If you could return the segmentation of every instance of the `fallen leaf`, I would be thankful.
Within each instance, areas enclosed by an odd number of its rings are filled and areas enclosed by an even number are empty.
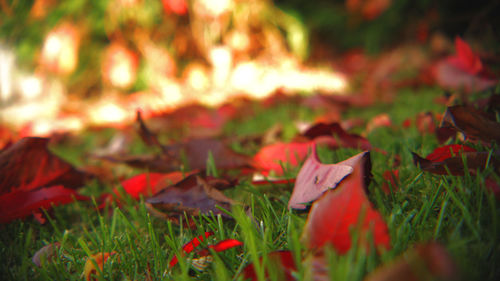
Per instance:
[[[464,134],[467,138],[478,139],[488,142],[500,142],[500,124],[483,112],[470,106],[457,106],[448,107],[441,122],[441,127],[445,128],[448,127],[452,128]]]
[[[161,143],[159,142],[158,137],[155,133],[151,132],[144,122],[141,115],[141,111],[139,110],[138,109],[136,116],[136,121],[139,125],[139,135],[144,143],[151,146],[155,146],[161,149],[161,151],[165,152],[165,149]]]
[[[478,55],[474,54],[469,45],[458,36],[455,41],[455,46],[457,53],[455,56],[451,56],[437,63],[434,69],[434,75],[437,82],[441,87],[451,90],[461,90],[467,93],[482,91],[494,86],[498,81],[498,79],[492,77],[492,75],[484,68]]]
[[[284,143],[281,142],[263,147],[259,151],[253,158],[255,167],[259,170],[262,170],[267,172],[272,171],[279,175],[283,174],[283,164],[287,163],[293,166],[297,166],[307,155],[314,145],[314,141],[310,141],[306,142]]]
[[[204,234],[194,238],[192,240],[187,243],[183,245],[182,249],[186,254],[191,252],[203,242],[205,238],[207,238],[213,235],[215,233],[211,232],[205,232]],[[176,255],[174,255],[174,257],[170,260],[169,264],[169,268],[174,266],[178,263],[178,259]]]
[[[210,249],[216,252],[220,252],[228,250],[235,247],[243,245],[243,243],[235,239],[226,239],[221,241],[214,245],[210,245],[206,248],[196,253],[198,257],[191,259],[191,264],[196,270],[202,271],[213,261],[212,257],[210,254]]]
[[[89,198],[78,194],[75,190],[69,189],[59,185],[50,187],[27,191],[21,190],[17,190],[0,196],[0,223],[7,223],[13,220],[25,217],[41,209],[49,209],[53,206],[70,203],[75,200],[88,200]]]
[[[366,132],[368,133],[372,131],[377,128],[384,127],[388,127],[392,126],[392,122],[390,116],[386,113],[382,113],[375,116],[370,120],[366,126]]]
[[[448,63],[463,71],[474,75],[479,73],[483,70],[483,66],[481,61],[478,55],[473,52],[471,48],[464,40],[457,36],[455,40],[456,55],[448,57],[447,60]]]
[[[303,233],[303,240],[309,248],[320,252],[325,245],[330,243],[339,254],[345,254],[351,247],[352,243],[356,243],[360,242],[366,246],[367,234],[370,231],[374,240],[374,244],[379,247],[390,248],[390,240],[387,227],[381,215],[372,207],[365,191],[365,175],[369,172],[364,170],[365,160],[361,159],[358,163],[353,166],[353,172],[340,183],[335,189],[331,189],[327,191],[317,200],[313,204],[309,213]],[[359,226],[359,241],[351,241],[351,231]]]
[[[468,172],[475,173],[476,169],[483,170],[488,162],[498,171],[499,167],[498,155],[492,154],[491,156],[489,152],[461,152],[456,156],[450,157],[438,162],[433,161],[420,157],[417,153],[412,153],[414,164],[419,166],[424,171],[440,175],[448,175],[448,173],[458,176],[463,176],[465,172],[464,158],[466,160]]]
[[[167,146],[167,151],[176,159],[181,159],[184,154],[188,163],[190,170],[202,170],[206,169],[206,164],[210,154],[212,155],[216,168],[221,169],[232,169],[244,167],[250,165],[250,160],[247,156],[239,154],[229,149],[223,141],[215,138],[196,138],[173,145]]]
[[[320,197],[323,193],[329,189],[334,189],[347,175],[351,174],[353,170],[353,166],[357,164],[364,156],[369,157],[368,152],[363,152],[341,162],[334,164],[322,164],[317,155],[316,149],[314,146],[312,152],[304,163],[297,176],[294,188],[290,199],[288,203],[288,208],[302,209],[306,208],[305,204],[313,201]]]
[[[487,178],[486,180],[485,178],[485,187],[490,191],[491,191],[498,201],[499,199],[500,201],[500,184],[495,180],[491,178]]]
[[[50,262],[54,257],[57,253],[57,249],[61,246],[59,242],[55,242],[46,245],[39,249],[34,255],[32,259],[33,263],[37,266],[40,267],[42,266],[42,262]]]
[[[86,260],[84,267],[83,275],[86,281],[90,281],[97,280],[99,279],[93,276],[95,275],[99,275],[99,271],[97,269],[95,265],[97,264],[97,265],[100,270],[100,272],[102,272],[104,264],[105,263],[106,263],[109,257],[114,255],[117,253],[115,252],[107,252],[103,253],[98,253],[91,256]]]
[[[382,190],[385,194],[389,194],[398,190],[399,174],[399,169],[395,169],[397,170],[389,170],[384,172],[383,175],[384,180],[385,180],[382,185]]]
[[[367,139],[361,136],[354,134],[349,133],[343,129],[339,123],[320,123],[315,124],[306,130],[302,135],[311,140],[314,140],[319,137],[324,136],[332,136],[341,143],[335,145],[339,147],[356,148],[364,150],[368,150],[371,149],[371,145]],[[333,146],[332,141],[329,145]]]
[[[268,262],[265,266],[265,280],[292,280],[296,280],[292,273],[297,270],[296,264],[291,251],[275,251],[268,254],[267,257]],[[252,281],[256,281],[259,280],[253,263],[245,267],[242,272],[245,279],[248,279]],[[260,259],[262,265],[262,256]],[[276,277],[271,279],[270,276]]]
[[[166,173],[178,170],[181,165],[180,159],[175,159],[166,156],[162,154],[156,155],[117,155],[93,156],[97,158],[115,163],[120,163],[125,164],[131,167],[138,168],[154,172],[162,173]]]
[[[435,242],[431,242],[423,245],[418,245],[414,248],[409,250],[393,262],[382,266],[369,275],[364,281],[385,281],[408,280],[420,281],[429,280],[458,280],[458,270],[456,265],[449,254],[443,246]]]
[[[380,16],[383,12],[389,8],[392,3],[392,0],[346,0],[345,3],[347,11],[354,14],[359,13],[362,15],[365,20],[373,20]]]
[[[180,181],[184,178],[184,174],[181,172],[172,172],[167,174],[161,173],[146,173],[140,174],[121,182],[121,184],[125,192],[135,199],[139,199],[139,195],[150,196],[155,194],[162,188],[158,185],[163,184],[171,185]],[[118,189],[114,189],[114,194],[119,195]]]
[[[156,195],[146,200],[146,202],[151,204],[156,208],[164,210],[170,214],[181,214],[185,212],[191,215],[206,214],[213,212],[215,215],[220,214],[223,216],[228,216],[215,206],[219,206],[225,209],[230,209],[230,205],[235,204],[233,200],[227,197],[220,191],[214,187],[216,183],[222,183],[216,179],[204,179],[198,175],[192,175],[172,186],[166,188]]]
[[[456,144],[452,144],[436,148],[431,154],[427,155],[426,159],[433,162],[438,162],[443,161],[454,156],[456,156],[463,152],[473,152],[477,151],[475,149],[465,145]]]
[[[243,243],[237,240],[233,239],[226,239],[221,241],[214,245],[210,245],[206,248],[202,250],[197,252],[198,257],[191,260],[192,265],[197,269],[201,271],[212,261],[210,254],[209,249],[212,249],[216,252],[220,252],[225,251],[232,248],[243,245]],[[182,247],[183,255],[187,254],[191,252],[203,242],[205,238],[212,236],[215,233],[211,232],[205,232],[205,233],[194,238]],[[178,258],[175,254],[169,262],[169,267],[172,268],[178,263]]]
[[[28,137],[22,139],[0,152],[0,195],[13,191],[27,191],[42,187],[61,185],[67,188],[76,188],[83,185],[87,176],[86,174],[77,170],[65,161],[54,155],[46,148],[50,140],[45,138]]]
[[[147,155],[133,156],[129,155],[105,156],[97,156],[98,158],[119,163],[124,163],[130,166],[146,169],[157,172],[170,172],[180,170],[182,165],[187,164],[190,170],[205,170],[210,153],[217,169],[231,169],[244,167],[250,165],[250,160],[247,156],[239,154],[229,149],[223,141],[215,138],[196,138],[183,141],[179,143],[168,145],[162,145],[159,141],[157,135],[148,128],[141,117],[140,110],[137,113],[137,121],[139,124],[139,133],[144,142],[149,145],[160,149],[162,153],[154,155]],[[185,166],[183,170],[189,170]],[[185,164],[183,160],[187,160]]]
[[[310,140],[287,143],[280,142],[261,148],[257,154],[253,158],[254,167],[258,170],[264,171],[264,173],[268,173],[272,171],[278,175],[283,174],[283,164],[287,163],[292,166],[298,166],[299,163],[304,160],[315,145],[325,145],[333,149],[341,147],[356,148],[367,150],[372,147],[367,140],[359,136],[349,134],[342,129],[337,123],[332,124],[317,124],[304,133],[302,137]],[[342,133],[332,135],[332,131]],[[338,127],[342,131],[337,131]]]

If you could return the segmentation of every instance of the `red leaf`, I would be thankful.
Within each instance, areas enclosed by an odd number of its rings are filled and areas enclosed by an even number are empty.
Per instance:
[[[267,258],[269,262],[267,267],[266,274],[266,278],[268,278],[269,274],[268,270],[272,269],[272,270],[281,275],[275,280],[296,280],[291,273],[297,270],[293,256],[292,251],[276,251],[268,254]],[[250,264],[243,269],[243,274],[245,279],[249,279],[253,281],[259,280],[253,264]],[[262,261],[262,256],[259,260]]]
[[[304,228],[304,237],[309,248],[319,250],[326,244],[332,244],[335,249],[341,254],[346,253],[350,248],[353,242],[351,239],[351,232],[358,224],[360,227],[360,238],[361,242],[366,242],[366,233],[371,230],[374,240],[375,246],[381,246],[386,248],[390,248],[390,240],[387,227],[382,217],[371,205],[365,192],[364,181],[364,177],[365,171],[363,171],[364,160],[360,160],[353,168],[353,172],[338,185],[337,188],[326,191],[322,197],[313,203],[311,210]]]
[[[191,252],[197,247],[204,241],[204,238],[208,238],[214,234],[213,232],[205,232],[204,235],[198,235],[200,236],[194,238],[183,246],[182,248],[185,253],[189,253]],[[170,260],[169,264],[169,268],[174,266],[178,263],[178,259],[176,255]]]
[[[0,194],[4,194],[11,191],[19,190],[26,191],[45,186],[63,185],[69,188],[74,188],[82,186],[86,177],[85,174],[73,168],[70,164],[51,153],[47,147],[49,139],[43,138],[30,137],[24,138],[0,152]]]
[[[214,250],[214,251],[219,252],[223,251],[239,246],[243,245],[243,243],[237,240],[233,239],[227,239],[217,243],[216,245],[211,245],[208,247]]]
[[[485,181],[485,186],[487,190],[491,191],[497,200],[500,200],[500,185],[498,182],[491,178],[487,178]]]
[[[455,39],[456,55],[448,57],[447,60],[450,64],[461,70],[473,75],[480,73],[483,69],[482,63],[478,55],[474,53],[468,44],[458,36]]]
[[[163,7],[164,13],[168,15],[172,13],[174,13],[180,15],[184,15],[186,14],[188,10],[188,6],[186,0],[162,0]]]
[[[159,173],[145,173],[137,175],[122,182],[121,184],[125,191],[128,194],[135,199],[139,199],[140,195],[149,196],[156,194],[159,190],[158,189],[158,184],[162,182],[167,181],[171,184],[175,184],[183,179],[183,173],[179,172],[172,172],[167,174]],[[118,197],[119,193],[118,190],[115,189],[114,192]]]
[[[80,195],[75,191],[59,185],[30,191],[17,190],[0,196],[0,223],[7,223],[15,219],[23,218],[42,208],[49,209],[54,205],[66,204],[74,201],[74,199],[79,200],[88,200],[88,198]]]
[[[448,145],[436,148],[431,154],[427,155],[426,159],[431,161],[434,162],[440,162],[452,157],[459,155],[462,152],[473,152],[477,151],[475,149],[465,145],[455,144],[451,144],[453,145]]]
[[[438,85],[446,89],[451,90],[462,90],[467,93],[476,92],[482,91],[495,86],[498,80],[486,76],[472,75],[459,69],[445,61],[437,64],[435,68],[435,77]]]
[[[478,169],[483,170],[488,162],[494,167],[497,172],[499,172],[500,162],[497,154],[491,155],[487,152],[462,152],[462,155],[452,157],[444,159],[443,161],[435,162],[429,160],[421,157],[417,153],[412,153],[414,164],[420,166],[421,169],[425,171],[440,175],[448,175],[450,172],[452,175],[461,176],[467,172],[470,173],[474,173]],[[463,156],[466,160],[468,170],[466,171],[463,159]]]
[[[358,162],[365,156],[367,152],[363,152],[336,164],[325,165],[319,162],[315,147],[313,147],[313,151],[307,159],[298,174],[292,194],[288,204],[288,208],[305,209],[305,204],[315,200],[321,196],[326,190],[335,188],[347,175],[352,173],[354,165]]]
[[[434,71],[434,75],[438,84],[445,88],[455,90],[463,90],[466,92],[472,92],[481,91],[494,86],[498,80],[491,77],[491,75],[484,68],[478,55],[474,54],[469,45],[458,36],[455,41],[455,46],[457,53],[455,56],[451,56],[436,64]]]
[[[393,192],[397,190],[398,188],[397,182],[399,182],[399,169],[395,169],[397,170],[390,170],[386,171],[383,173],[383,177],[385,180],[382,186],[382,191],[386,194],[390,194],[391,190],[391,187]],[[390,188],[389,186],[389,182],[391,186]]]
[[[382,281],[405,280],[413,280],[417,281],[430,280],[458,280],[458,268],[445,248],[434,242],[417,246],[415,248],[408,251],[391,263],[386,264],[376,270],[363,280],[367,281]]]
[[[263,147],[253,158],[255,166],[259,169],[266,171],[273,171],[277,174],[283,174],[282,163],[288,163],[293,166],[297,166],[307,155],[314,145],[314,141],[308,141],[310,142],[294,143],[281,143],[281,142]]]

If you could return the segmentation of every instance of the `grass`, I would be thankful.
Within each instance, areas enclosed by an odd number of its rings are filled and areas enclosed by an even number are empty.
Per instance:
[[[228,211],[234,220],[224,219],[220,216],[206,215],[194,218],[197,226],[194,230],[185,226],[186,217],[177,225],[153,216],[146,210],[143,200],[138,202],[128,198],[121,209],[114,205],[98,212],[96,202],[82,202],[56,207],[48,213],[49,222],[42,226],[31,219],[19,220],[0,227],[0,276],[5,280],[82,280],[83,268],[88,257],[99,252],[116,252],[104,266],[97,280],[243,280],[240,274],[246,265],[253,262],[259,279],[264,280],[265,267],[273,267],[265,255],[272,251],[286,249],[291,250],[296,261],[303,260],[306,251],[300,239],[307,214],[286,209],[293,185],[255,186],[244,180],[236,187],[226,191],[226,195],[242,203]],[[463,280],[498,280],[500,276],[500,210],[498,202],[485,188],[483,180],[494,172],[491,166],[474,176],[457,177],[449,176],[438,176],[423,172],[412,163],[411,151],[426,155],[439,145],[433,135],[422,135],[413,128],[403,129],[400,122],[423,111],[443,112],[445,107],[432,102],[439,93],[435,88],[418,91],[402,91],[392,106],[382,104],[366,109],[350,109],[344,117],[361,117],[366,119],[383,112],[388,113],[394,122],[394,127],[377,129],[366,136],[374,146],[387,151],[387,155],[372,151],[373,180],[369,187],[370,198],[387,222],[391,238],[391,249],[378,255],[374,250],[369,253],[355,244],[346,255],[339,255],[332,251],[326,251],[331,280],[361,280],[378,266],[388,263],[417,243],[434,240],[439,241],[448,249],[458,266],[459,274]],[[297,108],[290,104],[283,104],[274,109],[255,106],[257,117],[232,121],[226,128],[225,133],[248,136],[262,133],[279,121],[285,129],[284,139],[289,139],[296,133],[292,122],[299,120],[311,120],[318,114],[306,108]],[[213,262],[203,271],[194,270],[188,262],[192,255],[180,258],[177,266],[172,271],[168,266],[169,260],[180,251],[182,245],[206,231],[215,233],[203,242],[199,249],[224,239],[232,238],[243,242],[244,246],[213,254]],[[63,145],[53,148],[55,152],[75,163],[81,163],[86,152],[92,151],[94,145],[110,138],[114,133],[106,131],[85,133],[80,139],[82,149]],[[395,155],[401,156],[399,189],[388,194],[382,192],[383,172],[390,169]],[[52,242],[62,243],[53,262],[46,262],[38,269],[30,259],[38,249]],[[319,154],[324,163],[336,163],[359,152],[353,149],[330,150],[321,146]],[[112,187],[94,182],[83,188],[83,193],[96,196]],[[299,264],[298,279],[303,280],[310,278],[306,265]],[[252,143],[237,147],[252,155],[258,147]],[[213,159],[208,160],[211,175],[218,175]],[[286,170],[289,175],[296,175],[298,168]],[[136,152],[146,149],[139,143]]]

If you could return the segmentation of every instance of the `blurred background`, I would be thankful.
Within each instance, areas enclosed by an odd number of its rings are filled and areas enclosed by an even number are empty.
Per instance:
[[[453,51],[453,38],[458,35],[480,41],[484,59],[497,60],[500,22],[496,16],[499,1],[359,0],[104,0],[95,1],[74,0],[0,0],[0,119],[2,125],[28,131],[36,136],[58,131],[78,130],[86,126],[122,123],[132,121],[139,107],[145,117],[166,112],[193,102],[209,106],[218,106],[238,97],[262,99],[278,92],[288,94],[367,95],[372,99],[383,99],[388,91],[385,79],[393,73],[391,69],[413,68],[405,71],[419,77],[431,60]],[[402,45],[409,46],[394,59],[393,49]],[[394,63],[387,65],[388,57]],[[381,67],[380,60],[386,61]]]

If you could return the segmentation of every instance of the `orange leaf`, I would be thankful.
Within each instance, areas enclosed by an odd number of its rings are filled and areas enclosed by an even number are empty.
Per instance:
[[[84,267],[83,276],[84,276],[86,281],[97,280],[92,276],[95,275],[99,275],[99,271],[95,268],[96,263],[100,270],[100,272],[102,272],[104,263],[108,260],[109,257],[116,254],[116,252],[108,252],[104,253],[98,253],[93,255],[88,258],[86,262]]]

